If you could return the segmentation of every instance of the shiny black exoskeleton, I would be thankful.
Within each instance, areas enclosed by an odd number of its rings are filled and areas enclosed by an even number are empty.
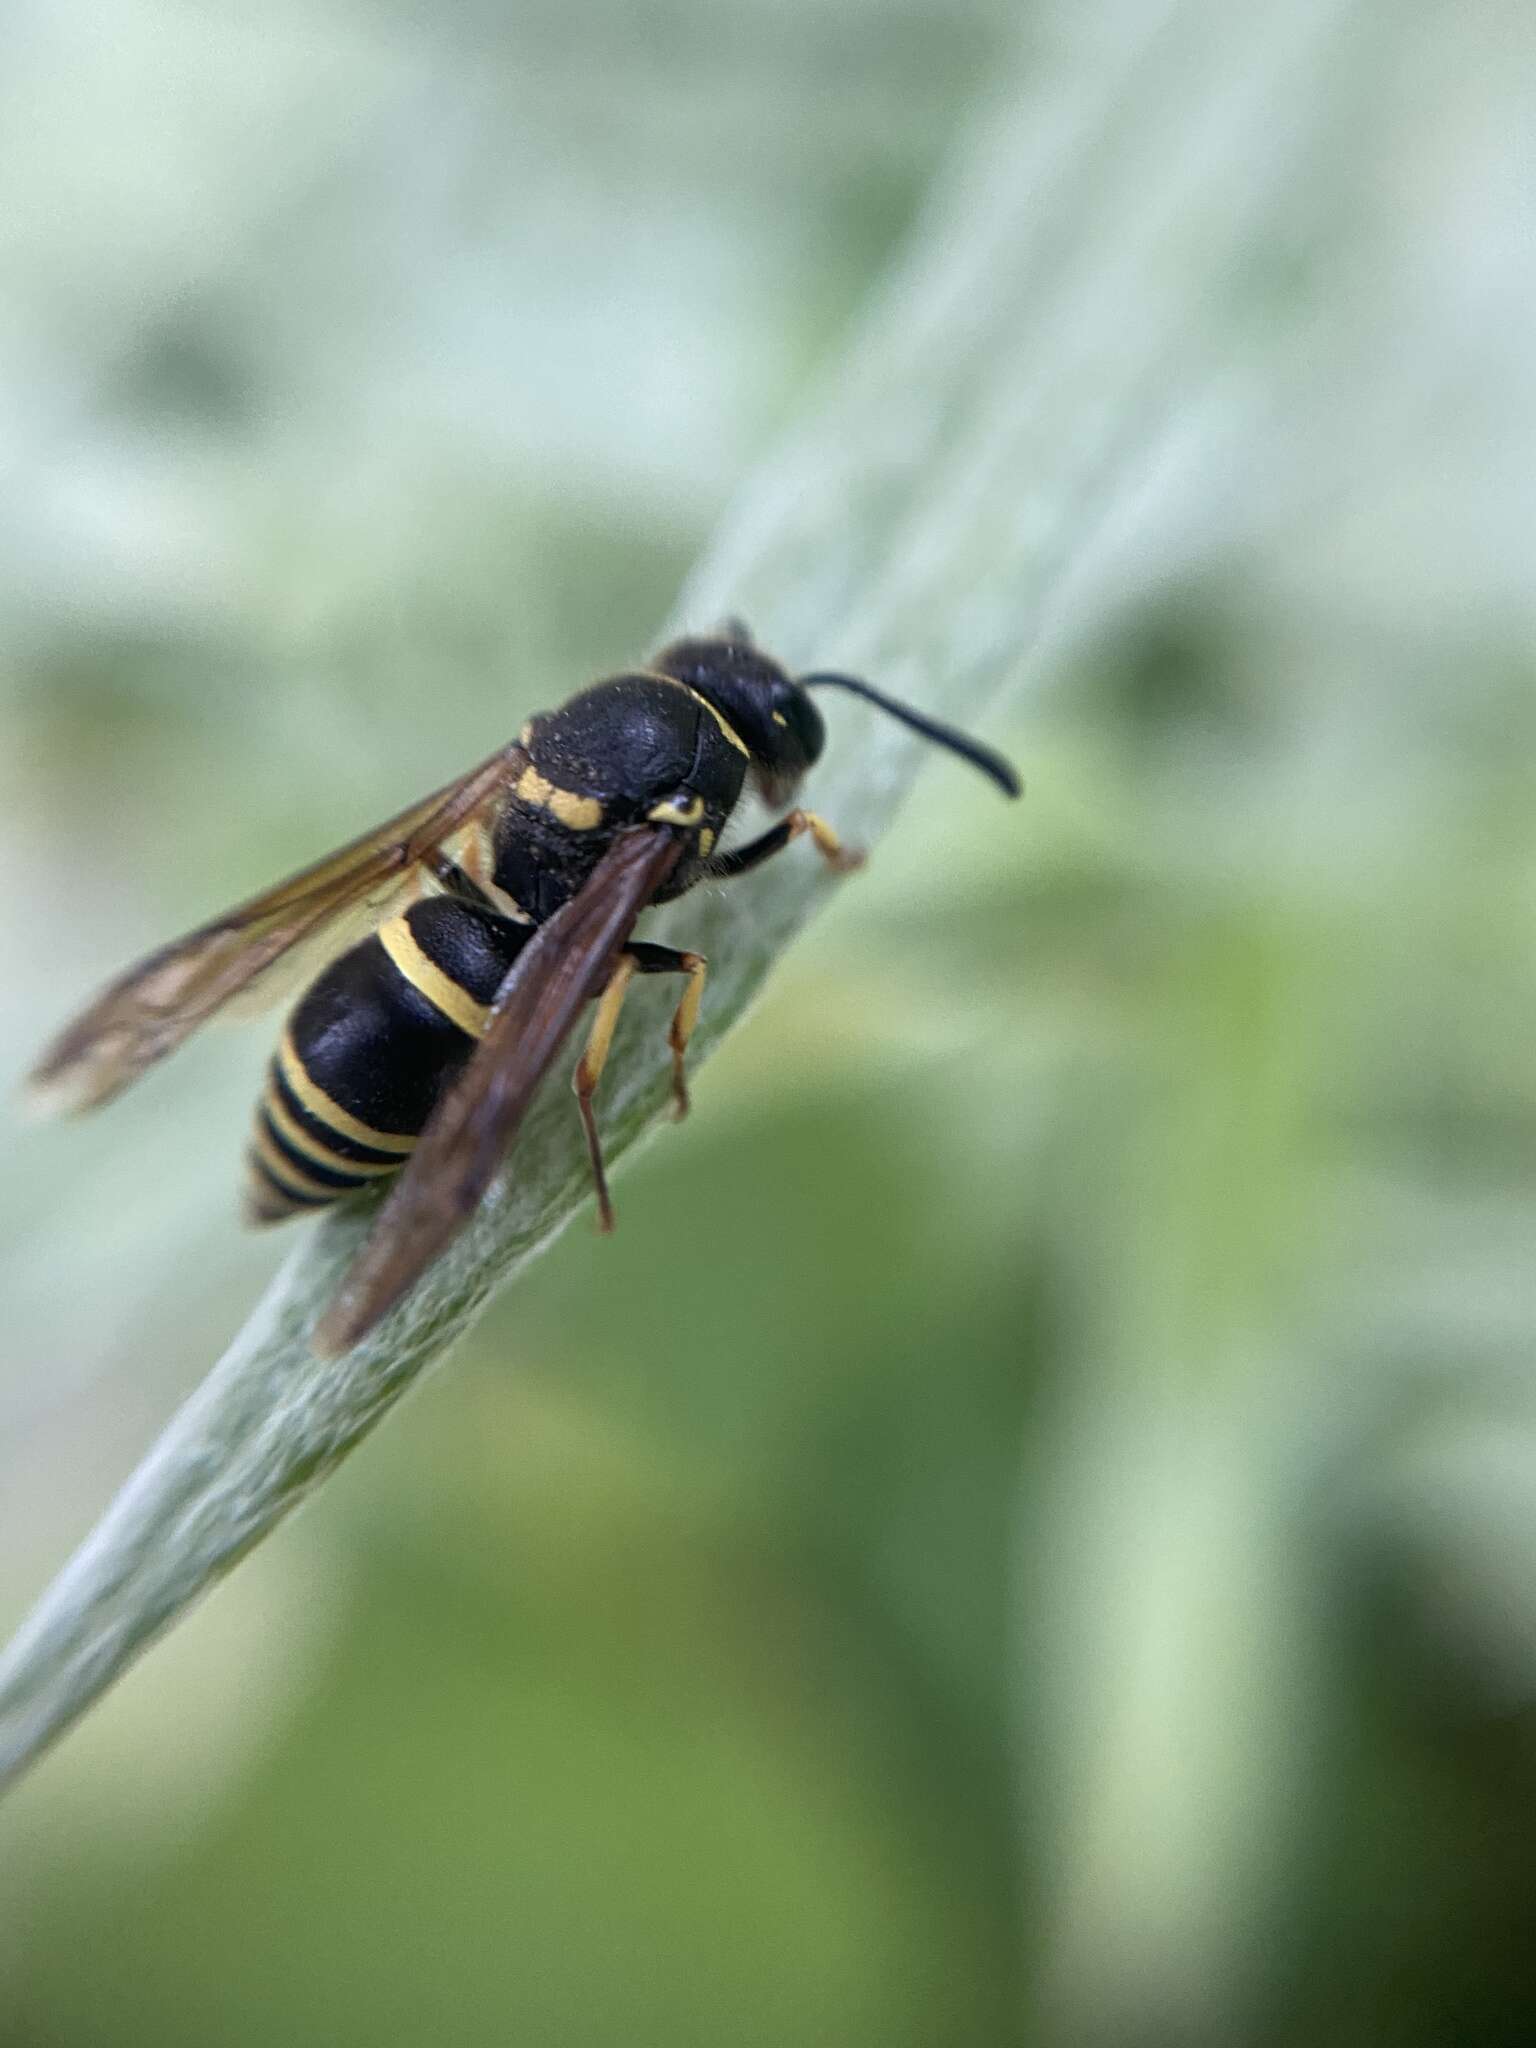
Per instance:
[[[824,748],[824,725],[808,690],[827,683],[853,690],[974,763],[1016,795],[1014,771],[987,750],[847,677],[817,674],[796,681],[734,626],[721,635],[680,640],[660,652],[651,668],[601,680],[524,726],[508,792],[491,817],[477,820],[428,863],[438,892],[413,903],[328,967],[297,1005],[269,1074],[250,1155],[249,1212],[262,1222],[325,1204],[394,1170],[408,1157],[445,1084],[462,1066],[485,1029],[496,990],[532,933],[579,891],[615,835],[639,823],[665,823],[682,838],[684,853],[655,900],[674,899],[707,875],[719,879],[742,875],[807,830],[829,862],[849,865],[833,830],[813,814],[797,810],[733,853],[719,853],[719,841],[749,779],[771,805],[784,806]],[[705,963],[695,955],[633,941],[625,950],[626,973],[673,972],[689,977],[671,1034],[682,1104],[681,1056],[697,1014]],[[612,1003],[605,997],[578,1080],[585,1115],[622,995],[621,982]]]

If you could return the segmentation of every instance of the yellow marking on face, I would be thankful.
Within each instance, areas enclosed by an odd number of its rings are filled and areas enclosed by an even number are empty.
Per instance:
[[[450,977],[421,949],[404,916],[396,916],[380,927],[377,937],[396,969],[436,1008],[470,1038],[482,1038],[490,1022],[490,1011]]]
[[[284,1192],[304,1197],[333,1201],[348,1192],[312,1178],[290,1161],[259,1121],[252,1140],[252,1148],[263,1169]]]
[[[335,1172],[368,1177],[380,1176],[398,1170],[399,1160],[384,1163],[356,1161],[333,1151],[300,1124],[287,1109],[276,1089],[269,1085],[263,1100],[263,1110],[282,1138],[314,1163]]]
[[[685,827],[691,827],[699,824],[704,814],[704,800],[696,793],[685,804],[678,798],[670,798],[656,805],[647,814],[648,821],[669,823]]]
[[[716,835],[712,829],[705,827],[700,830],[698,837],[698,854],[701,859],[707,859],[712,851],[716,841]]]
[[[310,1077],[293,1042],[290,1030],[285,1030],[277,1054],[279,1069],[290,1091],[309,1113],[341,1135],[377,1150],[406,1154],[415,1150],[417,1136],[379,1130],[354,1117],[337,1103]]]
[[[594,797],[584,796],[557,787],[530,764],[522,773],[516,786],[516,796],[530,805],[547,810],[568,829],[579,832],[594,829],[602,823],[604,814],[602,802]]]
[[[682,680],[659,671],[646,670],[638,672],[682,689],[709,713],[730,745],[750,761],[750,751],[734,728],[716,706],[700,692]]]
[[[773,723],[782,728],[787,728],[788,720],[780,713],[776,711],[771,714]]]

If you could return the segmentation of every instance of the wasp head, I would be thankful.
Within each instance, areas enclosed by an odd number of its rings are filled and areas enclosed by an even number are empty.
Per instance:
[[[790,802],[805,774],[821,755],[826,734],[822,718],[806,691],[775,661],[755,646],[745,628],[733,620],[723,634],[680,639],[662,650],[654,662],[660,672],[688,685],[720,712],[749,751],[754,782],[765,800],[776,809]]]
[[[723,714],[749,751],[758,788],[769,803],[778,807],[790,802],[806,770],[821,756],[825,737],[824,723],[808,692],[819,687],[836,687],[862,698],[924,738],[969,762],[1012,798],[1023,788],[1011,763],[989,747],[954,728],[892,698],[858,678],[834,672],[815,672],[796,679],[755,646],[741,622],[730,620],[720,634],[675,641],[657,657],[656,668],[695,689]]]

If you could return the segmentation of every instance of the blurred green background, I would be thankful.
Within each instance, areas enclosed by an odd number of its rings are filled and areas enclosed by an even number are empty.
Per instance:
[[[246,2043],[828,2044],[1525,2042],[1535,2036],[1536,1688],[1536,1108],[1529,322],[1488,191],[1519,212],[1513,163],[1470,63],[1448,61],[1433,149],[1408,121],[1375,169],[1383,215],[1415,214],[1425,297],[1394,300],[1413,345],[1349,389],[1411,384],[1414,403],[1373,415],[1354,489],[1202,560],[1119,604],[995,738],[1022,760],[1030,796],[1009,811],[937,759],[865,876],[842,892],[696,1086],[696,1115],[625,1168],[611,1244],[578,1222],[392,1423],[0,1807],[0,2041],[8,2048]],[[256,14],[140,0],[92,10],[21,0],[0,32],[0,447],[1,1046],[7,1072],[113,966],[462,768],[575,683],[644,651],[740,476],[793,418],[911,224],[930,177],[1008,65],[1043,63],[1060,15],[909,0],[650,0],[634,9],[277,3]],[[96,1124],[8,1132],[0,1175],[0,1620],[16,1620],[242,1317],[281,1250],[234,1225],[239,1151],[268,1031],[212,1034]],[[1522,54],[1517,13],[1487,5],[1459,48]],[[1401,15],[1421,72],[1451,14],[1427,5]],[[1267,288],[1328,252],[1279,246]]]

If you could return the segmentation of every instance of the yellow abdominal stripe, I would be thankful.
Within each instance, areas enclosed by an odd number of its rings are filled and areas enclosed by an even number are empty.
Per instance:
[[[291,1032],[285,1031],[278,1050],[279,1069],[288,1088],[304,1109],[339,1135],[376,1150],[406,1154],[415,1150],[416,1136],[378,1130],[350,1114],[312,1080],[292,1041]]]
[[[258,1120],[253,1141],[254,1148],[268,1174],[285,1192],[332,1201],[347,1191],[310,1177],[285,1155],[262,1124]]]
[[[383,1163],[360,1162],[333,1151],[302,1126],[290,1113],[277,1090],[269,1085],[263,1101],[263,1111],[284,1141],[315,1164],[334,1172],[363,1177],[379,1176],[398,1170],[399,1160]]]
[[[419,946],[403,914],[391,919],[379,929],[378,939],[395,967],[434,1007],[471,1038],[483,1037],[490,1021],[490,1008],[481,1004],[449,976]]]

